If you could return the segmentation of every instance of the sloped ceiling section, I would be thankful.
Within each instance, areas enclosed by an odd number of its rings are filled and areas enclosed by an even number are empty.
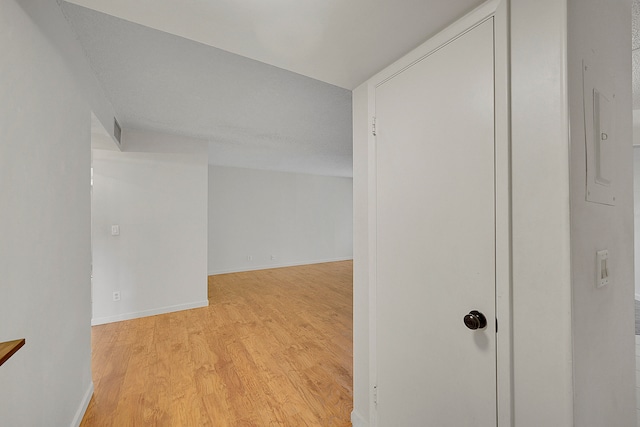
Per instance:
[[[86,8],[63,2],[61,6],[85,50],[90,63],[116,111],[123,129],[145,129],[205,139],[210,141],[210,163],[224,165],[338,176],[352,176],[352,154],[351,91],[206,45],[127,21]]]
[[[473,8],[481,4],[482,0],[201,0],[67,0],[73,3],[231,52],[345,88],[352,89]]]

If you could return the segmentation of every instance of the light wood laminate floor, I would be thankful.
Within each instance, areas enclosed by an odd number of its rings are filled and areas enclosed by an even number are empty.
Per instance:
[[[214,276],[209,277],[209,307],[92,327],[94,393],[81,426],[216,426],[349,426],[352,407],[352,261],[338,262]]]

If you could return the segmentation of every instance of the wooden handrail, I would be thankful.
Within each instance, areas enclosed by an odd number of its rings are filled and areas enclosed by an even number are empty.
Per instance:
[[[19,339],[17,340],[9,341],[0,343],[0,366],[3,364],[25,344],[25,339]]]

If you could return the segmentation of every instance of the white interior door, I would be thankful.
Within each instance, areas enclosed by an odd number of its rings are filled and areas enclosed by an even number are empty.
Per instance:
[[[376,330],[377,426],[382,427],[496,426],[496,341],[495,296],[496,288],[494,84],[494,36],[493,19],[488,19],[378,86],[375,91],[377,178]],[[483,313],[487,320],[487,327],[470,330],[462,320],[472,309]]]

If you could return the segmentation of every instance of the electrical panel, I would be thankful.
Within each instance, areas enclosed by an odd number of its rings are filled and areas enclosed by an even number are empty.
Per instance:
[[[615,192],[616,184],[613,177],[614,171],[613,157],[616,143],[615,126],[615,95],[612,89],[612,80],[597,67],[587,61],[583,61],[583,77],[585,133],[586,167],[586,201],[608,205],[615,205]]]

